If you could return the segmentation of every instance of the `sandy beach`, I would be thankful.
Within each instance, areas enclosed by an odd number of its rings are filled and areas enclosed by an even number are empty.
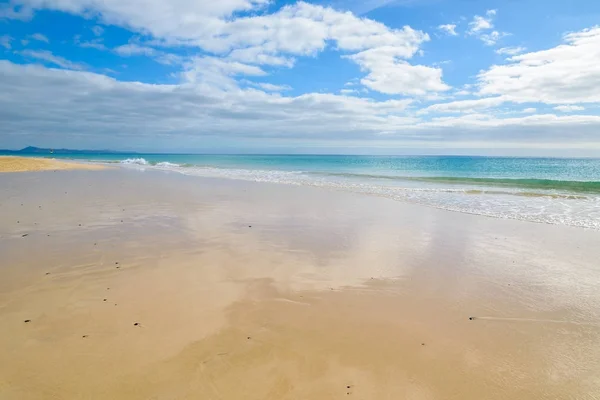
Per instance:
[[[0,173],[0,398],[5,399],[407,399],[596,399],[600,389],[600,232],[572,227],[531,223],[450,212],[376,197],[315,188],[195,177],[173,173],[115,168],[95,171],[61,168],[58,160],[37,160],[35,170],[49,169],[57,172]],[[19,163],[0,157],[0,170],[20,171]]]
[[[5,172],[23,172],[57,170],[67,170],[76,169],[95,170],[104,169],[105,167],[98,165],[79,163],[53,159],[43,158],[4,156],[0,156],[0,173]]]

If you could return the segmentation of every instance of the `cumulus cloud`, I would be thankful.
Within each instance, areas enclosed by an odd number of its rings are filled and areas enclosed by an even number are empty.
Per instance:
[[[479,85],[479,94],[488,96],[495,95],[503,96],[513,102],[539,102],[553,104],[591,103],[600,101],[600,39],[600,26],[571,33],[564,36],[565,43],[550,49],[527,53],[509,58],[507,64],[501,65],[495,65],[478,75]]]
[[[470,30],[469,28],[469,33],[474,34],[481,31],[486,30],[492,29],[493,25],[491,16],[495,15],[495,12],[490,15],[489,10],[486,18],[478,15],[474,15],[473,19],[469,24]]]
[[[407,26],[395,29],[373,20],[314,4],[299,2],[272,11],[267,0],[199,0],[191,2],[182,0],[15,0],[0,6],[0,16],[26,19],[42,8],[63,11],[127,29],[138,39],[111,49],[103,44],[101,26],[92,27],[95,38],[77,45],[112,52],[123,57],[143,56],[178,67],[168,85],[119,81],[111,77],[84,71],[86,67],[45,51],[22,50],[21,56],[60,67],[56,69],[35,65],[20,65],[0,60],[0,135],[33,137],[72,136],[105,144],[116,137],[144,138],[143,142],[171,145],[174,137],[184,137],[184,143],[201,143],[207,136],[215,140],[258,139],[263,138],[346,142],[352,140],[394,140],[405,143],[464,143],[476,141],[534,143],[563,142],[567,131],[570,143],[588,143],[596,139],[600,126],[600,116],[566,112],[584,111],[582,105],[600,102],[600,27],[567,34],[559,47],[523,54],[523,47],[505,47],[495,51],[509,58],[478,73],[475,85],[465,85],[453,90],[443,79],[442,63],[422,66],[412,60],[430,38],[427,33]],[[326,50],[337,53],[345,62],[357,64],[362,73],[337,93],[308,93],[297,95],[286,85],[263,82],[276,69],[295,67],[303,57],[313,57]],[[494,27],[495,10],[489,10],[482,16],[474,16],[467,33],[490,45],[496,44],[505,34]],[[557,112],[538,115],[535,108],[518,109],[541,103],[554,105]],[[456,35],[456,25],[448,24],[438,28],[450,35]],[[390,96],[362,97],[370,90]],[[11,38],[0,40],[0,45],[9,48]],[[511,102],[500,110],[490,111]]]
[[[383,93],[389,94],[422,95],[432,92],[445,91],[451,88],[442,81],[442,69],[418,65],[412,65],[400,58],[403,54],[401,50],[393,47],[381,47],[364,51],[347,57],[358,63],[362,70],[368,71],[368,75],[360,82],[370,89]]]
[[[481,40],[486,46],[493,46],[502,38],[509,35],[508,33],[495,30],[491,30],[494,28],[493,19],[497,13],[497,10],[487,10],[485,18],[484,16],[475,15],[469,25],[468,35],[474,36]]]
[[[438,26],[438,29],[443,31],[448,34],[452,36],[457,36],[458,34],[455,29],[457,25],[455,24],[444,24]]]
[[[411,66],[407,60],[417,53],[421,44],[429,40],[429,36],[425,33],[406,26],[400,29],[392,29],[379,22],[323,6],[300,2],[285,6],[275,12],[256,15],[238,16],[240,12],[262,9],[268,4],[268,0],[200,0],[192,2],[180,0],[134,0],[127,2],[115,0],[14,0],[17,5],[32,10],[47,8],[76,14],[89,15],[90,10],[94,11],[104,23],[117,25],[153,36],[155,40],[163,46],[186,46],[197,47],[213,56],[246,64],[293,67],[296,57],[312,56],[329,47],[352,57],[347,58],[358,63],[367,74],[363,82],[372,90],[385,89],[392,78],[395,82],[391,89],[386,89],[383,93],[426,93],[433,90],[446,90],[447,85],[441,81],[441,70],[425,66]],[[133,49],[131,43],[115,50],[122,55],[144,54],[151,57],[156,54],[149,47]],[[365,58],[373,59],[373,54],[390,54],[381,58],[383,64],[379,67]],[[426,79],[423,89],[417,90],[412,79]],[[391,78],[385,78],[390,73]]]
[[[468,113],[473,111],[497,107],[505,103],[541,103],[557,105],[556,111],[581,111],[580,106],[568,107],[569,105],[600,102],[600,65],[597,61],[600,57],[600,26],[571,33],[564,36],[564,43],[551,49],[511,56],[504,65],[494,65],[478,74],[477,94],[481,98],[435,104],[419,111],[423,113],[439,112],[444,113]]]
[[[235,86],[229,88],[204,76],[202,81],[168,85],[148,84],[136,82],[121,82],[110,77],[89,72],[47,68],[39,65],[20,65],[0,60],[0,108],[3,122],[0,126],[0,136],[13,143],[45,138],[77,137],[80,143],[98,143],[100,147],[124,138],[130,143],[151,143],[169,148],[173,143],[200,144],[209,140],[261,140],[266,137],[272,140],[298,141],[307,140],[328,142],[335,141],[339,147],[348,142],[364,140],[393,140],[399,143],[427,146],[443,145],[449,141],[456,145],[488,140],[487,144],[516,142],[521,143],[560,143],[565,131],[576,132],[568,137],[570,145],[596,140],[600,117],[587,115],[537,115],[505,119],[490,115],[472,113],[457,117],[418,118],[410,109],[414,104],[410,99],[378,101],[357,96],[311,93],[298,96],[285,96],[280,93],[269,93],[256,89],[243,90]],[[226,66],[219,66],[217,76],[227,70],[231,76],[240,73],[261,75],[259,67],[233,63]],[[211,64],[225,61],[212,59],[199,59],[189,67],[198,66],[203,71],[211,68]]]

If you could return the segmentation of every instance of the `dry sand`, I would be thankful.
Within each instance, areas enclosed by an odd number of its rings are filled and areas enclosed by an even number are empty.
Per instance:
[[[93,170],[104,169],[105,167],[98,165],[70,162],[53,159],[25,157],[9,156],[0,156],[0,173],[5,172],[20,172],[35,171],[58,170],[65,170],[78,169]]]
[[[0,398],[5,399],[389,399],[595,399],[600,391],[600,247],[600,232],[463,215],[371,197],[315,189],[198,178],[158,172],[114,171],[60,171],[55,174],[7,174],[0,176],[0,355]]]

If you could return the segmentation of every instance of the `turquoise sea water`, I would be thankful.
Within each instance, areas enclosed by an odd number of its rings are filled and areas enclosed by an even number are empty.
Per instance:
[[[276,155],[192,155],[170,154],[107,154],[90,155],[62,154],[54,157],[86,160],[96,162],[116,163],[127,168],[166,170],[191,175],[321,187],[386,197],[396,200],[422,204],[439,208],[500,218],[508,218],[600,229],[600,159],[478,157],[448,156],[370,156]]]

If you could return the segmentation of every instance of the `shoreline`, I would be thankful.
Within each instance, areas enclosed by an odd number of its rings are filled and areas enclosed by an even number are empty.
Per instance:
[[[72,161],[66,161],[59,159],[35,157],[9,156],[0,156],[0,173],[29,172],[57,170],[72,170],[76,169],[87,170],[97,170],[106,169],[107,167],[102,165]]]
[[[0,397],[24,399],[62,398],[121,399],[171,398],[272,399],[357,397],[361,398],[468,399],[584,398],[600,390],[598,357],[600,294],[597,290],[600,233],[571,227],[486,218],[369,196],[311,188],[116,168],[99,171],[71,170],[53,174],[1,174],[0,251],[3,255],[0,272],[0,351],[7,361],[0,366]]]

